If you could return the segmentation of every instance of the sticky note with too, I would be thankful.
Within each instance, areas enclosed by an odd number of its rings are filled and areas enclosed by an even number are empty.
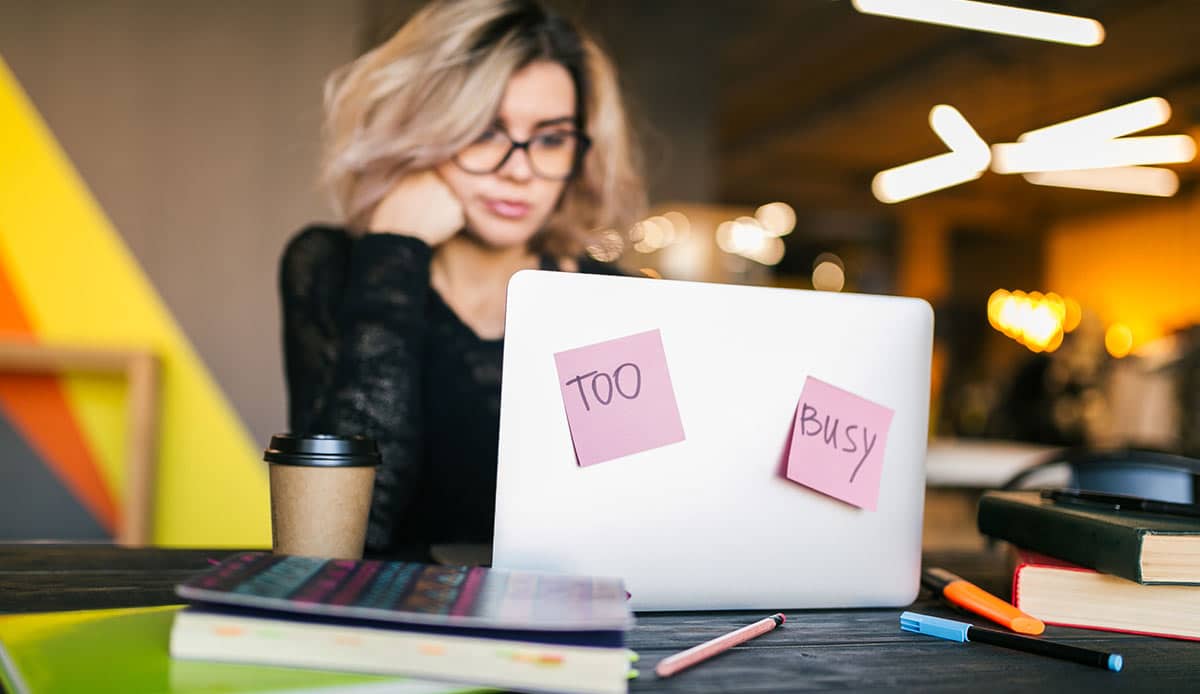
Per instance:
[[[561,352],[554,354],[559,380],[559,386],[578,463],[584,467],[685,440],[685,438],[660,332],[656,329]]]
[[[796,411],[792,438],[789,449],[786,472],[788,479],[864,509],[876,510],[889,428],[893,415],[892,410],[853,393],[810,376],[806,379]]]

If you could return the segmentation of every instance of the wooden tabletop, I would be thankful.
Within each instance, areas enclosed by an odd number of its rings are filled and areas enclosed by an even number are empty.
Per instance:
[[[1117,673],[980,644],[960,644],[903,632],[897,626],[901,609],[788,611],[784,626],[667,680],[654,677],[653,666],[661,658],[766,616],[760,612],[641,613],[628,645],[639,653],[641,677],[631,682],[630,692],[773,692],[834,690],[853,691],[1011,691],[1056,693],[1067,691],[1196,691],[1200,670],[1200,643],[1048,626],[1047,638],[1124,655],[1125,671]],[[230,550],[124,549],[100,545],[0,544],[0,613],[174,604],[173,586],[229,554]],[[943,566],[1002,596],[1008,597],[1008,572],[1000,553],[944,552],[926,555],[926,565]],[[924,594],[910,610],[985,624],[957,612]]]

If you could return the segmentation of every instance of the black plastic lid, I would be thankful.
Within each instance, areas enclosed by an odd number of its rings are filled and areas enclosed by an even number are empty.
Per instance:
[[[380,464],[381,458],[376,444],[372,439],[362,436],[345,436],[318,434],[314,435],[305,435],[285,433],[272,436],[270,444],[264,453],[264,461],[276,464],[317,467],[359,467],[376,466]]]

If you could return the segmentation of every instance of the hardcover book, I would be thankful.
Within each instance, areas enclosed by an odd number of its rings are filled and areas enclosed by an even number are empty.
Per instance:
[[[1050,624],[1196,640],[1200,640],[1200,586],[1145,585],[1030,552],[1021,551],[1013,580],[1013,601],[1018,608]]]
[[[1019,547],[1144,584],[1200,585],[1200,519],[1150,513],[1087,508],[1077,505],[1058,504],[1042,498],[1038,492],[988,492],[981,498],[977,517],[979,532],[1009,542]]]

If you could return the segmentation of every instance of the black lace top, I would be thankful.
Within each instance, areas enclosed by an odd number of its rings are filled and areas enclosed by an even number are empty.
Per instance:
[[[280,267],[284,351],[289,400],[289,426],[296,433],[362,434],[377,440],[383,460],[376,479],[366,541],[369,554],[407,553],[430,544],[456,542],[490,543],[492,538],[499,418],[502,340],[481,340],[430,287],[431,248],[418,239],[390,234],[368,234],[357,238],[336,227],[312,226],[301,231],[287,246]],[[578,263],[582,272],[615,274],[613,267],[584,258]],[[542,258],[542,269],[557,269],[551,258]]]

